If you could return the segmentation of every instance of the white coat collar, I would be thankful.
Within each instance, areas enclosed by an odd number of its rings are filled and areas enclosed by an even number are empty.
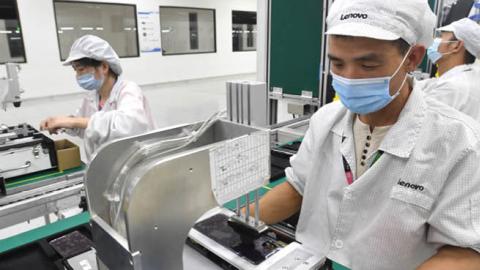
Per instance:
[[[465,65],[460,65],[450,69],[441,76],[439,77],[442,79],[446,79],[455,76],[460,73],[463,72],[467,71],[472,70],[472,65],[470,64],[463,64]]]
[[[410,155],[415,145],[424,122],[426,105],[421,89],[417,89],[414,87],[396,123],[391,128],[385,137],[379,148],[381,150],[387,153],[403,158],[408,158]],[[350,164],[354,164],[354,155],[352,149],[354,149],[353,128],[353,120],[356,115],[348,110],[346,112],[342,119],[333,125],[331,129],[332,132],[342,137],[342,145],[340,150]]]

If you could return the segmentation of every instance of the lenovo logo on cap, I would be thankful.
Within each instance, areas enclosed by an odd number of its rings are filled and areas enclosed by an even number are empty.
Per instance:
[[[342,14],[340,18],[340,20],[355,19],[366,19],[368,18],[368,14],[360,13],[350,13],[348,14]]]

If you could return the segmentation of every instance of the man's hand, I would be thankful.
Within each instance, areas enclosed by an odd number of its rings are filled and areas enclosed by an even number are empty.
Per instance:
[[[66,128],[71,129],[76,128],[80,128],[85,129],[88,125],[89,118],[74,117],[66,116],[60,116],[56,117],[50,117],[44,120],[40,123],[40,130],[48,130],[50,134],[57,134],[60,129]]]
[[[437,254],[433,256],[419,267],[417,270],[480,270],[480,254],[475,251],[471,249],[462,248],[449,246],[445,246],[440,249]]]
[[[301,207],[302,201],[302,197],[294,188],[289,182],[284,182],[274,188],[265,195],[260,201],[259,209],[260,213],[260,220],[268,224],[274,224],[284,220],[288,218],[299,211]],[[254,205],[250,205],[250,213],[253,217],[254,213]],[[245,213],[245,209],[241,210]]]

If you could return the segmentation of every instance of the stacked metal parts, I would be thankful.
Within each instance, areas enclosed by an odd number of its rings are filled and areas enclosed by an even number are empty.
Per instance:
[[[266,127],[269,125],[268,97],[268,93],[266,89],[266,84],[262,82],[248,81],[231,81],[227,83],[227,113],[230,121],[247,125],[262,127]]]

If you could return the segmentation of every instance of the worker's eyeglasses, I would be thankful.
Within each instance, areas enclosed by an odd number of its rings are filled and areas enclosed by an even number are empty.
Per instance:
[[[86,66],[74,63],[71,64],[73,65],[71,65],[74,70],[77,71],[82,70],[86,68]]]

